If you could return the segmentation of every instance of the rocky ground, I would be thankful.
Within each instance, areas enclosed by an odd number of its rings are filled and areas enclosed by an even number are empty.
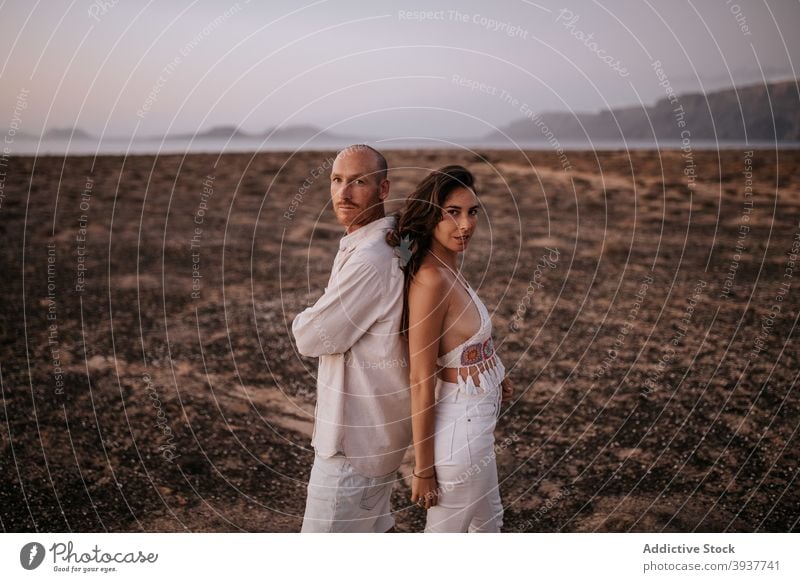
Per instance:
[[[464,257],[464,272],[491,312],[500,353],[517,387],[516,399],[505,408],[496,432],[506,531],[797,532],[800,507],[798,477],[798,319],[800,228],[800,151],[722,152],[568,152],[564,159],[551,152],[391,151],[392,210],[429,169],[462,162],[475,172],[484,209],[479,230]],[[316,362],[296,354],[289,328],[294,315],[322,293],[341,234],[328,204],[327,160],[334,152],[178,156],[10,158],[0,209],[3,275],[0,442],[0,527],[6,531],[299,531],[310,465]],[[394,497],[398,530],[421,531],[425,515],[408,503],[407,463],[400,471]]]

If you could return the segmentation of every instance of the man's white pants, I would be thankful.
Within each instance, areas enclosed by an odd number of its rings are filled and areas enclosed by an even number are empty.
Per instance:
[[[391,491],[396,478],[396,471],[380,477],[372,478],[364,476],[355,471],[345,455],[338,454],[329,458],[316,455],[309,480],[306,507],[301,531],[305,533],[320,532],[385,532],[392,528],[395,523],[390,506]]]

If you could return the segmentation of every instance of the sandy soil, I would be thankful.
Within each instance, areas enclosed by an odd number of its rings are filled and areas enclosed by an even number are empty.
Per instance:
[[[463,270],[492,313],[500,353],[517,386],[517,399],[505,409],[496,434],[507,531],[798,531],[798,302],[800,267],[790,253],[800,251],[800,151],[719,152],[603,152],[570,152],[564,161],[551,152],[388,151],[393,169],[391,211],[430,168],[462,162],[476,173],[485,210],[479,231],[465,256]],[[292,317],[323,291],[341,232],[329,209],[325,161],[333,152],[141,157],[11,158],[2,191],[3,274],[0,445],[0,527],[7,531],[298,531],[312,457],[310,447],[316,362],[296,355],[289,330]],[[420,531],[425,515],[408,504],[408,483],[400,478],[394,497],[398,530]],[[752,160],[752,198],[743,171]],[[690,189],[684,170],[694,170],[697,179]]]

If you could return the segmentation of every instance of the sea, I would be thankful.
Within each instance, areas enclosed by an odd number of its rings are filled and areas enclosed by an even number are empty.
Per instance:
[[[321,139],[306,140],[298,139],[261,139],[239,138],[233,139],[201,137],[193,138],[141,139],[133,141],[120,138],[69,139],[65,138],[15,139],[11,144],[6,143],[5,155],[47,156],[155,155],[160,154],[225,153],[252,153],[272,151],[325,151],[336,150],[357,142],[353,140]],[[362,142],[383,150],[408,149],[509,150],[526,150],[553,151],[559,148],[566,151],[586,151],[680,149],[688,145],[678,140],[637,140],[569,141],[550,143],[541,140],[519,141],[506,141],[434,138],[398,137],[399,138],[372,139],[362,138]],[[800,149],[800,142],[736,141],[692,140],[688,146],[694,150],[743,149]]]

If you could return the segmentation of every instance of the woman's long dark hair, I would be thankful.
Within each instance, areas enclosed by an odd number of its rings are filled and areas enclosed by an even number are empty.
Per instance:
[[[421,181],[406,200],[403,208],[394,214],[397,218],[396,227],[387,233],[386,241],[390,246],[398,248],[399,255],[407,261],[403,269],[405,278],[404,283],[403,306],[400,333],[407,338],[409,318],[408,311],[408,293],[410,284],[421,265],[423,259],[430,250],[434,231],[438,223],[443,219],[442,212],[446,199],[454,189],[464,187],[469,188],[476,192],[472,173],[460,165],[449,165],[433,171]]]

